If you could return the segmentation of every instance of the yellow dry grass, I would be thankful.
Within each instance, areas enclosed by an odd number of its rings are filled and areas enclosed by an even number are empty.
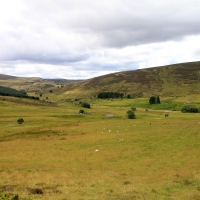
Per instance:
[[[19,194],[21,199],[94,199],[98,200],[123,199],[167,199],[172,200],[185,199],[200,199],[200,146],[199,142],[200,136],[199,131],[200,125],[199,114],[183,114],[179,112],[171,112],[169,118],[164,117],[164,111],[156,111],[150,110],[146,112],[144,108],[138,108],[136,112],[137,120],[126,119],[127,103],[132,100],[123,101],[114,102],[100,101],[92,102],[92,109],[88,110],[90,114],[85,115],[73,114],[79,111],[80,106],[70,103],[64,103],[57,107],[27,105],[5,101],[0,101],[0,108],[1,112],[0,121],[1,132],[0,137],[0,191],[9,194]],[[16,122],[20,116],[26,121],[21,125]],[[113,113],[115,118],[104,118],[107,113]],[[34,194],[34,189],[41,189],[44,194]]]

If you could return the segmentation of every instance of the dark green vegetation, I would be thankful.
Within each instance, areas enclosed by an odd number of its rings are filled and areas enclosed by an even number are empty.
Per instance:
[[[136,118],[135,114],[133,110],[128,110],[127,113],[127,117],[130,119],[136,119]]]
[[[98,98],[104,99],[111,98],[123,98],[124,94],[123,93],[115,92],[102,92],[98,94]]]
[[[149,100],[149,103],[152,104],[160,104],[161,103],[160,98],[159,96],[155,97],[156,96],[151,96]]]
[[[191,106],[185,106],[180,110],[184,113],[199,113],[199,108]]]
[[[18,124],[22,124],[24,122],[23,118],[20,118],[17,120]]]
[[[90,104],[86,102],[81,102],[81,106],[85,108],[91,108]]]
[[[80,114],[84,114],[86,112],[82,109],[80,109],[79,112]]]
[[[29,96],[27,95],[26,91],[22,90],[18,91],[18,90],[2,86],[0,86],[0,95],[3,96],[10,96],[24,98],[28,98],[32,99],[39,100],[39,97]]]
[[[4,96],[8,96],[21,97],[25,97],[23,98],[27,97],[27,93],[23,90],[19,91],[11,88],[0,86],[0,95]]]

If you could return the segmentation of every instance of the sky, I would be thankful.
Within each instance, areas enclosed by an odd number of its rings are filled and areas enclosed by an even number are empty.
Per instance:
[[[55,78],[76,79],[87,79],[111,73],[122,71],[126,71],[186,62],[200,61],[200,0],[41,0],[0,0],[0,73],[3,74],[25,77]]]

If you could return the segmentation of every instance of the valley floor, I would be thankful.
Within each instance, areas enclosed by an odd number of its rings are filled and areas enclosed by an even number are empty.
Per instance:
[[[184,114],[179,111],[170,112],[166,119],[164,110],[147,110],[139,107],[136,112],[137,120],[126,119],[127,106],[113,106],[97,102],[93,104],[87,115],[76,114],[80,108],[76,105],[66,103],[61,106],[54,107],[19,104],[12,102],[0,101],[0,125],[1,129],[0,138],[0,193],[12,196],[17,193],[20,199],[45,199],[90,200],[109,200],[114,199],[121,200],[140,199],[157,200],[195,200],[200,199],[200,132],[200,121],[199,114]],[[20,116],[25,120],[21,125],[16,122]],[[113,113],[114,118],[106,118],[105,114]]]

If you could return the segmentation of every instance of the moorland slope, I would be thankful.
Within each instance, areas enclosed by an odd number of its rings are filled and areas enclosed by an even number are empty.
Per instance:
[[[200,93],[200,62],[190,62],[188,63],[183,63],[165,66],[142,69],[113,73],[85,80],[76,80],[54,79],[30,78],[26,78],[10,76],[0,74],[0,85],[20,90],[25,90],[28,95],[35,96],[40,96],[42,93],[44,98],[49,97],[52,99],[88,98],[96,96],[101,92],[119,92],[132,97],[149,97],[149,95],[172,96],[182,96]]]
[[[0,74],[0,86],[2,86],[18,90],[24,90],[28,95],[33,96],[39,97],[41,95],[39,94],[44,94],[49,93],[49,91],[54,89],[57,88],[62,87],[65,85],[75,83],[80,81],[82,80],[77,80],[59,79],[46,79],[31,77],[32,78],[24,77],[19,77],[11,76],[3,74]]]
[[[168,96],[181,96],[200,93],[200,86],[199,82],[200,74],[200,62],[191,62],[189,63],[184,63],[165,66],[134,70],[114,73],[94,78],[80,82],[72,84],[66,85],[64,94],[67,96],[73,95],[80,96],[91,96],[96,95],[100,92],[106,91],[117,92],[121,92],[125,94],[129,94],[134,97],[141,96],[157,95]]]

